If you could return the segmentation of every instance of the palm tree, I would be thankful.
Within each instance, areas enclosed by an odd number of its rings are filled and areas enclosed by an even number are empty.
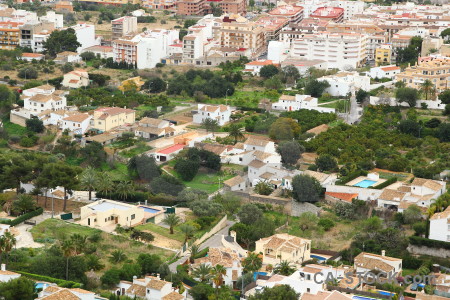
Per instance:
[[[69,278],[69,274],[68,272],[69,266],[69,258],[75,254],[75,250],[74,245],[72,240],[65,240],[61,245],[61,249],[63,253],[63,255],[66,259],[66,280],[70,279]]]
[[[289,261],[284,260],[275,266],[274,271],[276,274],[280,274],[286,276],[288,276],[295,272],[295,268],[293,267]]]
[[[112,252],[110,257],[109,258],[110,261],[114,263],[118,263],[123,261],[127,258],[124,252],[123,251],[118,249]]]
[[[234,140],[234,144],[235,144],[240,140],[244,139],[244,135],[241,130],[241,126],[240,126],[237,124],[231,124],[229,127],[229,137],[232,137]]]
[[[7,255],[6,259],[6,263],[8,260],[9,254],[11,251],[16,245],[17,241],[15,235],[10,232],[6,232],[3,236],[5,239],[4,247],[4,251]]]
[[[70,238],[74,245],[74,250],[76,255],[82,254],[84,251],[86,247],[87,241],[87,236],[79,234],[73,234]]]
[[[6,243],[7,243],[6,239],[4,235],[0,236],[0,265],[2,262],[4,252],[5,254]]]
[[[203,263],[197,267],[192,270],[192,275],[194,278],[198,278],[201,282],[205,282],[209,281],[212,277],[212,268],[209,266]]]
[[[121,199],[126,200],[130,193],[133,188],[132,183],[128,181],[122,181],[117,184],[116,190],[118,194]]]
[[[200,247],[199,246],[194,244],[194,245],[191,246],[189,250],[190,254],[190,258],[189,259],[191,264],[194,263],[195,257],[200,251]]]
[[[184,243],[186,243],[193,235],[195,231],[195,228],[193,226],[186,224],[182,224],[179,228],[180,231],[184,234],[185,238]]]
[[[89,191],[89,200],[93,199],[92,198],[92,191],[96,188],[97,184],[98,177],[95,171],[92,167],[89,167],[85,169],[81,175],[81,185]]]
[[[259,270],[262,266],[262,260],[258,254],[253,252],[252,252],[248,254],[248,256],[244,259],[243,264],[245,273],[246,272],[254,272]]]
[[[178,225],[179,224],[181,220],[180,219],[176,214],[172,213],[170,214],[168,214],[163,221],[166,224],[170,227],[170,234],[174,234],[174,227]]]
[[[421,90],[425,93],[425,97],[427,101],[429,93],[433,90],[434,85],[432,81],[427,79],[421,85]]]
[[[99,177],[97,179],[95,190],[107,196],[113,189],[113,183],[110,177],[104,175],[100,175],[99,173]]]
[[[216,290],[216,296],[218,292],[218,288],[223,284],[223,277],[226,276],[226,269],[221,265],[219,264],[212,268],[211,272],[213,276],[213,282],[215,286]]]

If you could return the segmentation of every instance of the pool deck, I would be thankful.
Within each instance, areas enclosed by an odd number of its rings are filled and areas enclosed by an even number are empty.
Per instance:
[[[370,179],[366,176],[360,176],[352,180],[345,184],[345,185],[349,186],[353,186],[358,183],[364,180],[368,180],[375,181],[375,180]],[[386,179],[379,178],[379,180],[371,186],[367,188],[371,188],[382,183],[386,181]]]

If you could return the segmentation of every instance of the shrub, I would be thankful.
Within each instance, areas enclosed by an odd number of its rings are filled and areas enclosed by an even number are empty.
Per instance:
[[[450,242],[447,242],[429,239],[416,236],[410,236],[409,239],[409,243],[416,246],[423,246],[433,248],[440,248],[448,250],[450,250]]]
[[[345,176],[341,177],[340,178],[336,183],[338,185],[344,185],[348,182],[360,176],[366,176],[367,174],[367,172],[362,170],[357,170]]]
[[[397,181],[397,177],[392,177],[390,178],[384,182],[373,187],[375,189],[382,189],[396,182]]]
[[[34,211],[24,214],[12,220],[4,220],[0,221],[1,224],[8,224],[12,226],[15,226],[22,223],[23,222],[30,219],[43,213],[43,208],[39,208]]]
[[[51,277],[36,274],[28,273],[20,271],[14,271],[17,273],[34,280],[56,283],[58,286],[68,288],[81,288],[82,284],[73,281],[69,281]]]
[[[324,228],[325,231],[328,231],[335,226],[335,223],[330,219],[327,218],[323,218],[319,220],[318,225]]]

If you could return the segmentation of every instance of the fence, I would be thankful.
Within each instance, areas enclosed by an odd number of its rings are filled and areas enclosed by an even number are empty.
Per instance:
[[[327,284],[326,289],[331,291],[335,290],[340,292],[343,293],[355,294],[357,295],[366,296],[371,298],[382,299],[392,299],[392,297],[388,295],[384,295],[377,293],[373,293],[365,291],[356,290],[352,289],[339,287],[337,286],[328,285]]]

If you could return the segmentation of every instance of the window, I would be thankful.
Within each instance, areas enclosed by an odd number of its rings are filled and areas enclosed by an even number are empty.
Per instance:
[[[135,214],[132,214],[131,216],[131,220],[134,220],[135,218]]]

